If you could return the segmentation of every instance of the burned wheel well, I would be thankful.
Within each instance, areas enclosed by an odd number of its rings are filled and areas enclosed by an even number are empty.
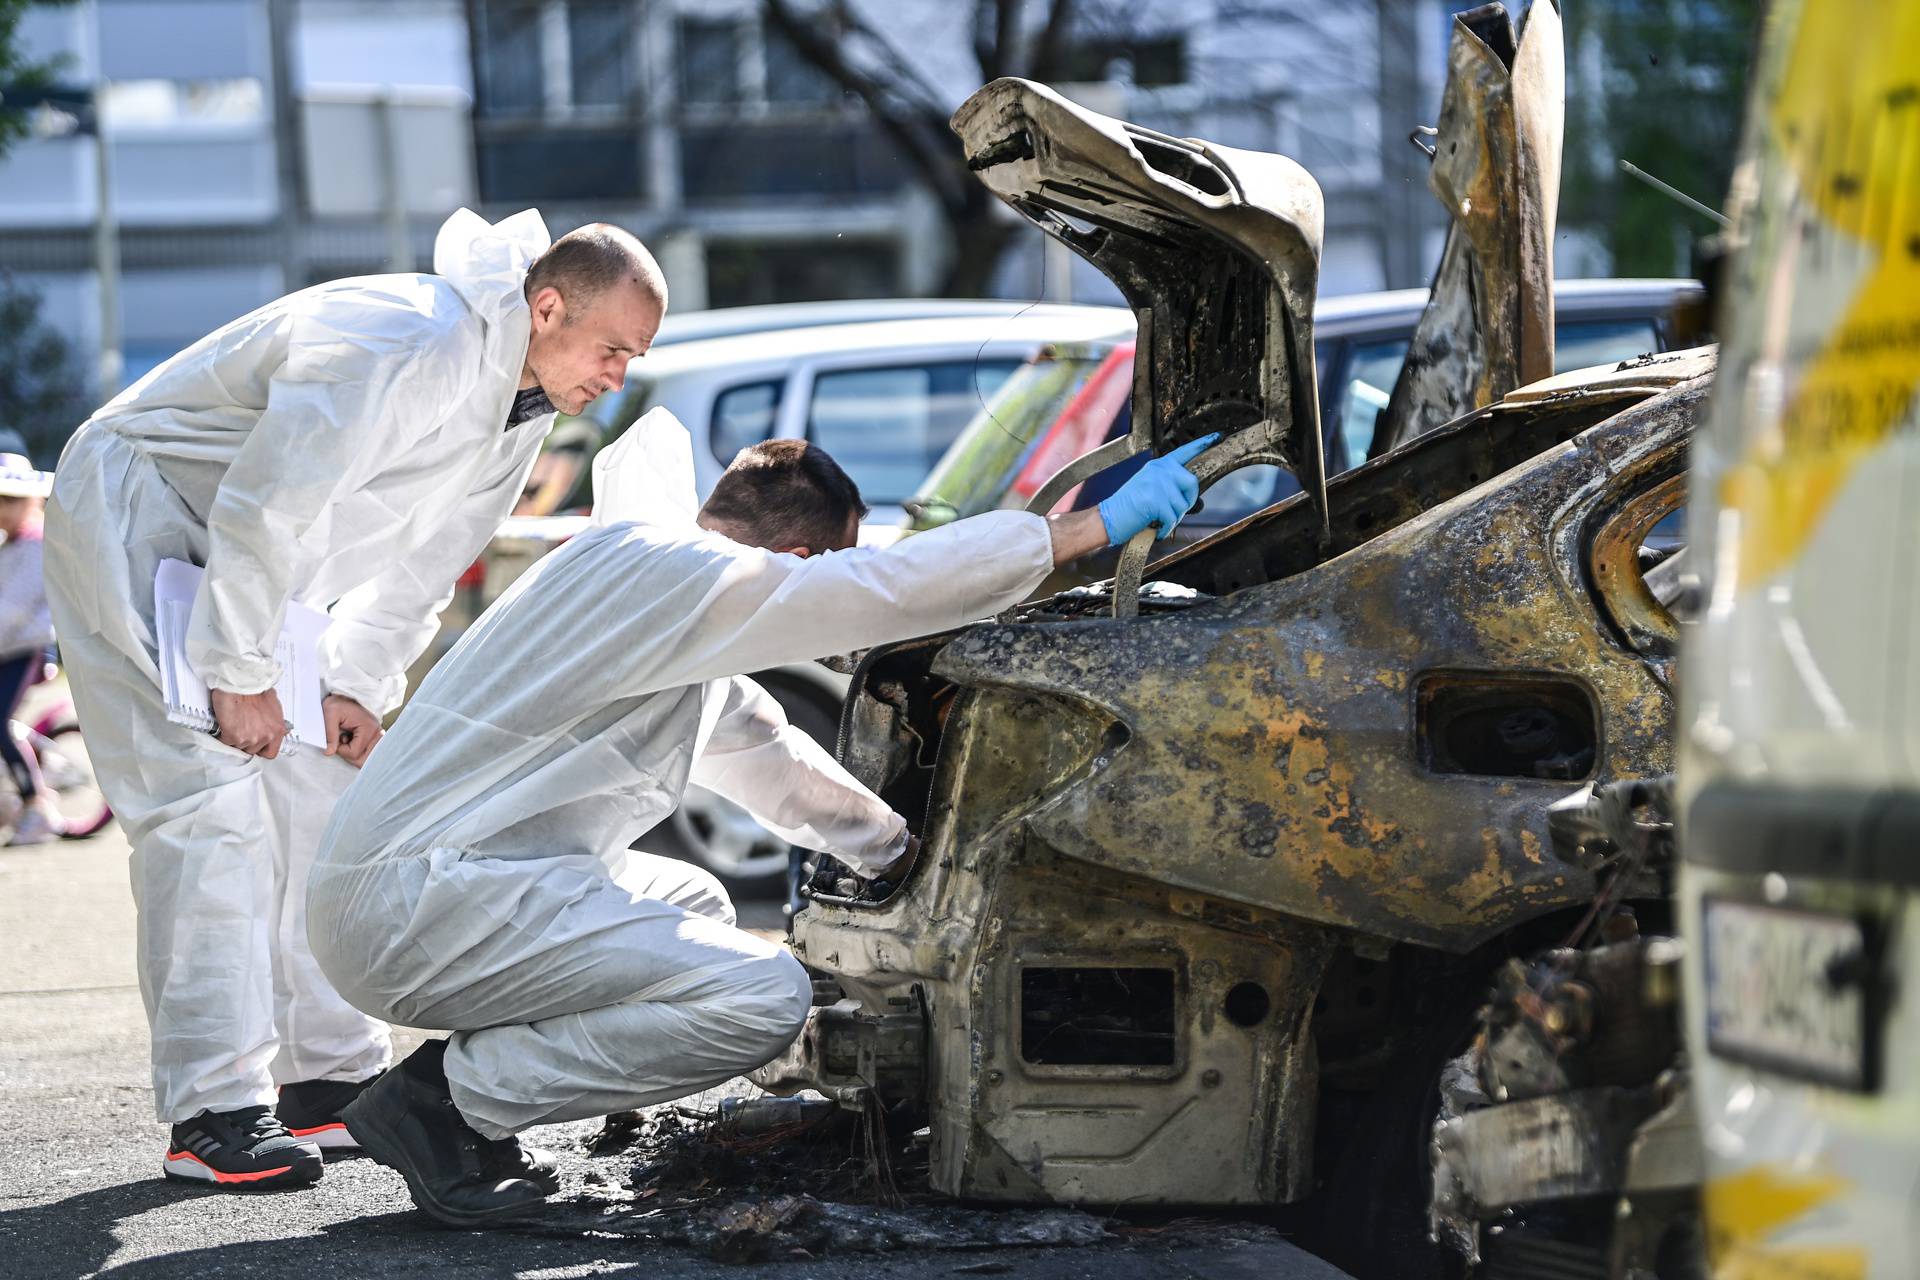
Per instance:
[[[931,674],[931,667],[953,635],[945,635],[869,652],[856,671],[841,716],[837,755],[850,771],[906,820],[910,831],[925,832],[933,779],[946,724],[960,690],[953,682]]]
[[[1505,961],[1562,945],[1586,915],[1586,906],[1569,907],[1525,922],[1466,954],[1455,954],[1409,944],[1396,944],[1383,954],[1348,946],[1336,948],[1314,1005],[1313,1031],[1320,1058],[1323,1107],[1331,1094],[1365,1098],[1396,1078],[1411,1052],[1428,1036],[1442,1032],[1451,1010],[1460,1040],[1469,1031],[1471,1014],[1484,997],[1492,977]],[[1660,932],[1670,924],[1664,901],[1636,901],[1634,905],[1644,928]]]

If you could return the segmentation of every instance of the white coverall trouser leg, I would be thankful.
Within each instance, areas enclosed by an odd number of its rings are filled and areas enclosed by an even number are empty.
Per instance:
[[[201,1112],[273,1103],[276,1084],[311,1079],[362,1079],[385,1068],[391,1053],[387,1028],[347,1004],[324,979],[305,942],[305,880],[332,808],[355,774],[353,766],[310,749],[262,762],[166,718],[153,642],[153,574],[160,558],[205,559],[205,534],[171,491],[125,444],[109,438],[69,451],[48,517],[47,588],[62,656],[93,767],[132,847],[131,882],[138,913],[138,970],[151,1030],[156,1114],[165,1123],[181,1121]]]
[[[453,1031],[444,1059],[453,1100],[469,1123],[488,1138],[503,1138],[536,1124],[594,1117],[686,1096],[760,1066],[793,1042],[812,1002],[805,969],[782,947],[735,928],[732,904],[711,874],[682,862],[634,852],[618,874],[589,857],[496,858],[437,848],[425,854],[392,855],[357,867],[321,866],[314,876],[309,913],[315,952],[345,997],[367,1011],[410,1026]]]

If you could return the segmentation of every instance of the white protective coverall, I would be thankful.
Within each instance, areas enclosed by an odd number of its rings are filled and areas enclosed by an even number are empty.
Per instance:
[[[189,625],[189,661],[209,687],[253,694],[277,682],[276,637],[290,598],[332,612],[320,655],[325,686],[382,717],[402,701],[406,670],[430,642],[453,585],[513,506],[553,415],[506,428],[530,340],[524,273],[550,239],[531,210],[494,225],[462,209],[438,233],[434,275],[402,274],[341,280],[294,293],[227,325],[164,364],[98,411],[63,454],[47,513],[46,573],[53,618],[93,763],[132,846],[131,878],[139,914],[139,973],[151,1026],[156,1109],[162,1122],[274,1101],[276,1082],[368,1077],[391,1058],[386,1029],[339,999],[305,948],[304,878],[332,806],[357,771],[310,748],[264,762],[165,718],[156,660],[152,586],[158,560],[173,556],[207,568]]]
[[[742,546],[694,527],[616,523],[587,531],[538,563],[472,627],[425,682],[337,810],[309,885],[313,953],[343,995],[364,1010],[411,1026],[452,1030],[444,1062],[455,1104],[479,1132],[498,1139],[539,1123],[589,1117],[683,1096],[763,1064],[794,1039],[811,1002],[806,973],[785,949],[737,929],[724,889],[697,867],[627,849],[674,809],[691,780],[737,802],[783,838],[877,871],[905,850],[906,823],[785,718],[777,702],[741,674],[956,627],[1019,602],[1052,568],[1051,534],[1040,516],[1005,511],[970,519],[881,550],[857,549],[804,558]]]

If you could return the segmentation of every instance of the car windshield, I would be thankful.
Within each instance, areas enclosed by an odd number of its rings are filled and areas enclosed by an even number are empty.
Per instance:
[[[1102,359],[1091,355],[1045,355],[1037,357],[1016,370],[982,406],[907,504],[915,529],[928,528],[997,508],[1047,430],[1100,367]]]

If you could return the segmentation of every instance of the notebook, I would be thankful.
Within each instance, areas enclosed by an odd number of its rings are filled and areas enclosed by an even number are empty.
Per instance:
[[[208,732],[215,730],[209,691],[187,661],[186,646],[189,621],[204,569],[179,560],[161,560],[155,578],[156,627],[163,691],[169,720]],[[282,673],[276,688],[293,742],[321,749],[326,745],[317,645],[330,620],[327,615],[296,602],[289,602],[275,654]]]

